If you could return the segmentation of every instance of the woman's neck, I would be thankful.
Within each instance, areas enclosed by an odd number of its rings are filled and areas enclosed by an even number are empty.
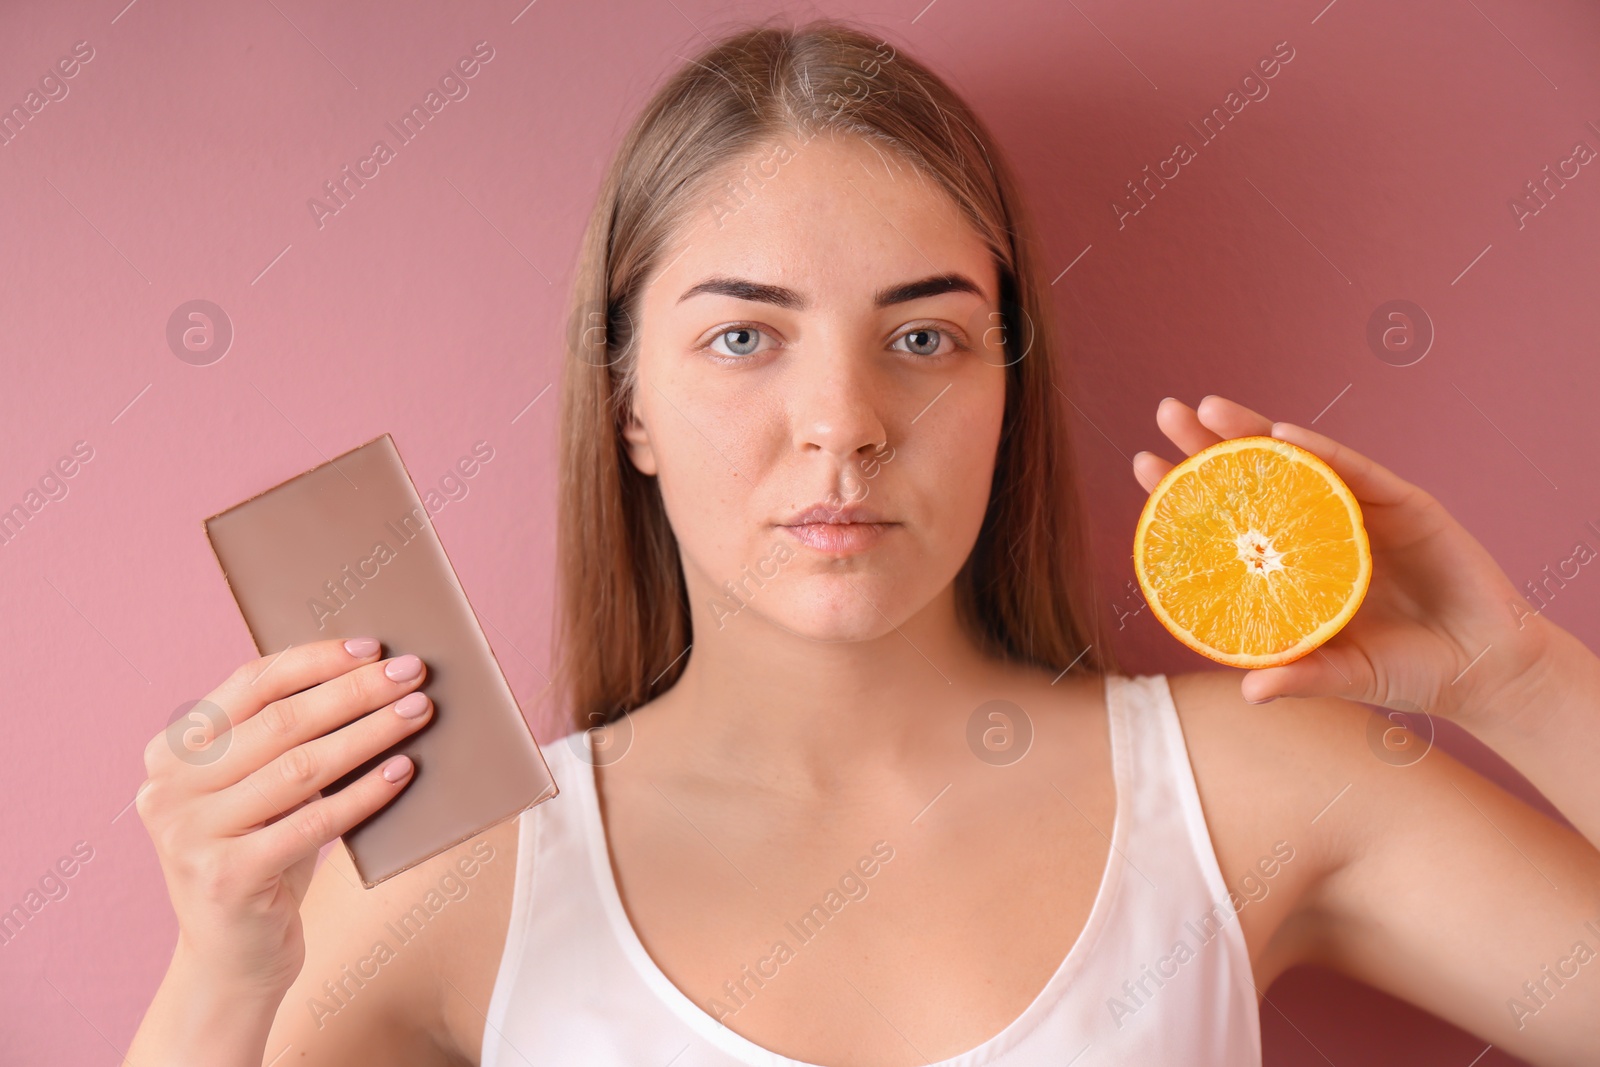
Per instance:
[[[695,758],[716,775],[828,792],[964,744],[966,717],[989,696],[1008,666],[984,654],[962,628],[954,610],[953,590],[948,587],[940,597],[880,637],[863,641],[820,641],[794,634],[756,616],[720,630],[696,620],[697,636],[680,682],[661,701],[662,724],[694,746]]]

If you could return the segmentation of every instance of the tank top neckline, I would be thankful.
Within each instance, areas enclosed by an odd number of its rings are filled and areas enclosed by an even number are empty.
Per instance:
[[[1047,982],[1017,1017],[996,1033],[965,1051],[932,1063],[927,1067],[974,1067],[992,1062],[1025,1038],[1050,1012],[1091,953],[1103,930],[1126,872],[1126,850],[1132,790],[1131,749],[1120,691],[1130,680],[1124,675],[1108,671],[1102,678],[1102,691],[1107,719],[1115,796],[1113,824],[1105,863],[1091,909],[1081,931]],[[828,1067],[781,1055],[726,1027],[673,983],[649,954],[623,907],[612,867],[600,809],[591,734],[583,730],[581,766],[574,768],[583,834],[599,899],[615,941],[639,977],[672,1013],[704,1039],[741,1062],[756,1067]]]

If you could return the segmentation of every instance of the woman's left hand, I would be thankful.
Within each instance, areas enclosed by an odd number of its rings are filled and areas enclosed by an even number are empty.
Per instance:
[[[1361,606],[1344,628],[1315,651],[1287,665],[1248,671],[1241,683],[1241,696],[1255,703],[1280,696],[1331,696],[1462,721],[1513,714],[1523,709],[1505,706],[1505,699],[1543,665],[1550,624],[1534,611],[1483,546],[1429,493],[1332,439],[1296,425],[1273,421],[1230,400],[1212,394],[1194,410],[1169,396],[1158,406],[1157,425],[1187,456],[1221,440],[1253,435],[1270,436],[1303,447],[1328,463],[1355,495],[1361,506],[1373,560],[1371,582]],[[1148,493],[1174,465],[1150,452],[1139,452],[1133,459],[1134,473]]]

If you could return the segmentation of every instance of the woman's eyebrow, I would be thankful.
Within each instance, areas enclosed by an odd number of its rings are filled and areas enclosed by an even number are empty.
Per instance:
[[[809,300],[790,289],[743,279],[717,276],[707,279],[685,291],[679,298],[679,303],[693,296],[704,293],[723,295],[744,300],[769,303],[792,310],[803,310],[809,306]],[[967,276],[957,273],[947,273],[893,286],[880,290],[874,297],[874,306],[880,308],[948,292],[968,292],[983,297],[983,290]]]

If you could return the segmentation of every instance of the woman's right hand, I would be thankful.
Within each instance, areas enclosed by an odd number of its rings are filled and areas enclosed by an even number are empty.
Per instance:
[[[233,988],[282,995],[291,986],[306,957],[299,910],[321,848],[387,804],[411,780],[411,760],[397,755],[326,798],[319,790],[422,727],[431,718],[432,702],[417,690],[426,675],[423,663],[413,654],[379,662],[380,642],[368,638],[314,642],[246,663],[145,748],[147,779],[134,803],[155,846],[180,928],[177,954],[210,977]]]

